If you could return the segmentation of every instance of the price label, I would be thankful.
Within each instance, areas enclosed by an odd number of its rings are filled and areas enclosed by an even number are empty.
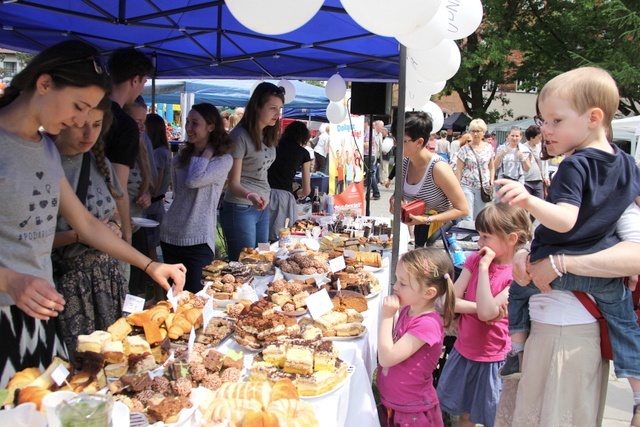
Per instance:
[[[345,249],[343,255],[345,257],[351,258],[355,258],[356,256],[356,252],[352,250]]]
[[[344,256],[340,256],[338,257],[330,260],[329,263],[330,270],[334,273],[342,270],[346,268],[346,264],[344,258]]]
[[[122,311],[126,313],[134,313],[139,312],[144,310],[145,300],[144,298],[138,297],[127,293],[122,309]]]
[[[167,300],[171,303],[173,310],[173,312],[177,312],[178,304],[177,298],[175,296],[173,292],[174,287],[171,287],[167,293]]]
[[[204,306],[202,315],[203,317],[203,328],[205,329],[209,322],[214,316],[213,298],[209,298]]]
[[[68,369],[64,365],[60,364],[54,371],[51,375],[51,377],[56,384],[57,384],[59,388],[66,380],[70,373]]]
[[[305,302],[312,318],[316,319],[320,317],[326,313],[334,308],[332,301],[328,294],[327,290],[323,288],[323,289],[311,295],[305,299]]]
[[[189,360],[193,351],[194,343],[195,345],[196,333],[194,327],[192,326],[188,341],[188,360]]]

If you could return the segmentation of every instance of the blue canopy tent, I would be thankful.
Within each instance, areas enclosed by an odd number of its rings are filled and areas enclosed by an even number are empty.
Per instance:
[[[158,78],[262,79],[325,80],[338,71],[346,81],[398,82],[399,73],[400,44],[393,38],[375,35],[358,25],[344,9],[339,0],[325,0],[323,6],[310,21],[298,29],[282,35],[272,36],[257,33],[246,28],[234,18],[223,0],[173,0],[169,1],[149,0],[36,0],[24,1],[20,0],[0,3],[0,47],[26,52],[39,52],[45,47],[70,38],[83,40],[93,45],[106,54],[117,48],[133,46],[155,58]]]
[[[245,106],[248,101],[251,89],[256,81],[244,80],[220,79],[181,80],[171,79],[156,80],[155,86],[156,102],[168,104],[181,104],[181,93],[194,93],[195,102],[208,102],[214,105],[232,107]],[[304,108],[325,109],[330,101],[326,96],[324,88],[298,81],[293,79],[291,82],[295,88],[296,94],[294,100],[286,105],[286,107],[299,109]],[[148,102],[152,91],[152,86],[149,81],[143,90],[143,95]],[[277,85],[278,80],[266,80]]]

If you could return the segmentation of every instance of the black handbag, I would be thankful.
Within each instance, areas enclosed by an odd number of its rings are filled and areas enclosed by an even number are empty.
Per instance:
[[[471,146],[470,148],[476,159],[478,166],[478,170],[481,189],[481,198],[484,203],[492,202],[493,198],[493,188],[489,185],[485,187],[482,180],[481,166],[477,155],[474,149]]]

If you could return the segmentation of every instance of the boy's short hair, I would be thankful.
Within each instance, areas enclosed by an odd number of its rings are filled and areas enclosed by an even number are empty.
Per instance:
[[[135,77],[145,76],[150,76],[153,71],[153,64],[149,58],[143,53],[133,48],[121,48],[112,52],[109,58],[108,66],[111,79],[114,84],[119,84],[129,80]]]
[[[590,108],[599,107],[604,113],[603,125],[609,128],[619,105],[619,92],[615,81],[611,75],[603,69],[595,67],[581,67],[556,76],[547,83],[540,92],[539,98],[542,100],[549,96],[558,96],[570,101],[577,112],[583,114]]]

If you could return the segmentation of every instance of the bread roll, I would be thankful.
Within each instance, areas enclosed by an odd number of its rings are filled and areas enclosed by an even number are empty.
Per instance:
[[[45,388],[34,386],[30,386],[20,390],[18,398],[18,404],[29,402],[35,403],[38,410],[41,410],[41,405],[42,399],[48,394],[52,392]]]
[[[8,383],[6,388],[12,392],[18,389],[21,389],[26,387],[40,376],[41,372],[39,368],[35,367],[31,368],[27,368],[15,374]]]

